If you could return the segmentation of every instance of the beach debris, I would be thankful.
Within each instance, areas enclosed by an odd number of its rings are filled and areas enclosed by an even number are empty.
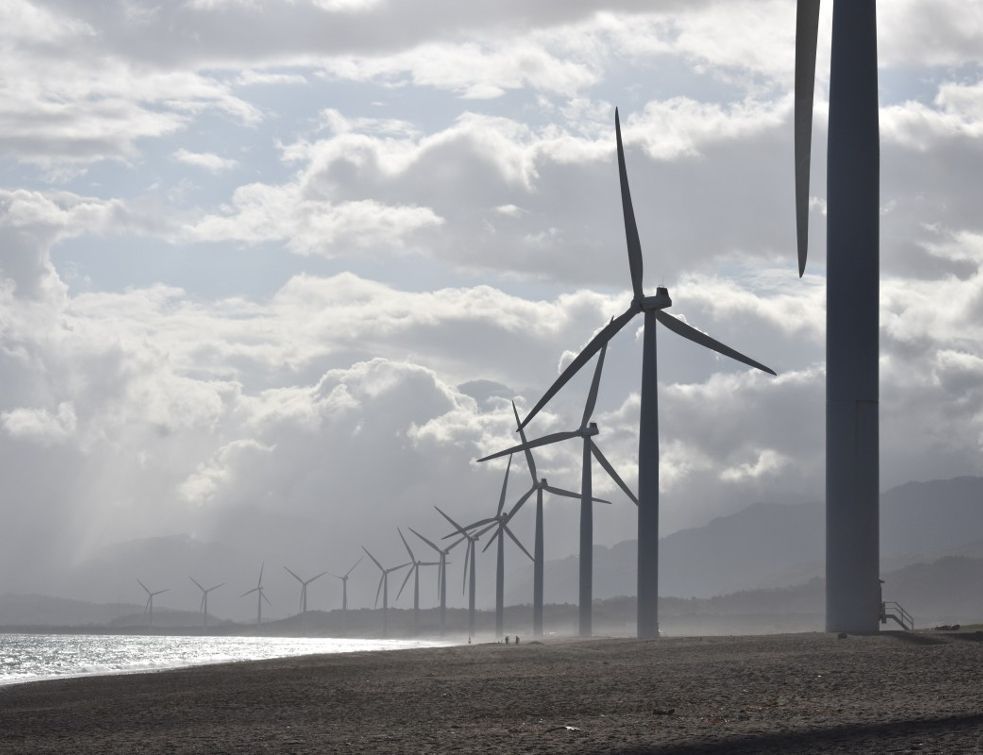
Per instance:
[[[935,631],[960,631],[962,625],[958,624],[951,625],[943,625],[937,626],[932,629]]]
[[[838,636],[838,639],[847,639],[848,635],[844,632],[840,632],[837,636]]]
[[[549,733],[557,731],[579,732],[583,730],[579,727],[568,725],[564,725],[562,726],[558,726],[547,729],[544,733]]]
[[[661,708],[652,708],[652,715],[674,715],[676,709],[672,708],[660,709]]]

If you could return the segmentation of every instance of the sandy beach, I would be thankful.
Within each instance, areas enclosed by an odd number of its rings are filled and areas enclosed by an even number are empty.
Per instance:
[[[889,635],[841,638],[818,634],[722,638],[672,638],[648,642],[620,639],[473,646],[298,658],[193,668],[159,673],[74,679],[16,685],[0,689],[0,752],[406,752],[938,752],[983,753],[983,634],[957,635]]]

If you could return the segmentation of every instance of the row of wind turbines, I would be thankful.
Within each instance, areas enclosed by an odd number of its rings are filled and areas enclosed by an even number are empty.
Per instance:
[[[642,287],[642,251],[631,200],[618,111],[615,118],[618,167],[633,297],[626,311],[604,326],[569,364],[522,420],[513,400],[512,409],[521,444],[481,457],[480,463],[508,456],[496,513],[463,526],[440,508],[434,507],[453,530],[435,541],[410,528],[411,532],[437,553],[437,561],[418,560],[401,530],[396,528],[410,560],[387,567],[363,546],[364,551],[381,573],[374,602],[382,601],[383,633],[389,630],[389,575],[409,567],[396,598],[402,595],[411,577],[414,581],[414,628],[418,627],[420,604],[420,569],[437,566],[441,633],[446,630],[446,583],[448,554],[461,543],[466,543],[462,586],[468,593],[468,636],[475,632],[477,545],[482,538],[490,534],[481,552],[496,544],[495,636],[504,634],[505,548],[507,538],[532,562],[534,572],[532,610],[534,635],[543,635],[544,581],[544,494],[580,501],[579,576],[579,635],[592,634],[593,506],[611,502],[593,496],[593,465],[595,461],[638,509],[638,635],[644,637],[658,636],[658,432],[656,326],[658,322],[674,333],[704,347],[774,376],[774,371],[701,332],[665,311],[673,303],[666,288],[660,286],[654,296],[646,296]],[[638,314],[644,315],[644,329],[638,482],[637,496],[603,453],[596,439],[601,431],[593,420],[608,342]],[[570,379],[596,355],[593,377],[578,427],[528,440],[525,428]],[[582,445],[581,490],[577,492],[551,485],[545,477],[539,477],[533,449],[578,439]],[[535,493],[535,524],[533,553],[524,546],[509,525]],[[531,479],[528,489],[507,509],[506,505],[513,455],[522,454]],[[285,566],[284,569],[300,583],[299,611],[307,612],[307,586],[329,573],[325,571],[306,580]],[[256,586],[242,595],[257,595],[257,623],[261,623],[263,602],[269,603],[262,584],[263,567]],[[222,585],[206,588],[192,578],[202,594],[200,608],[207,627],[207,595]],[[362,559],[344,575],[335,575],[343,583],[343,610],[347,610],[347,578]],[[164,590],[153,592],[140,583],[148,595],[146,609],[152,621],[153,598]]]
[[[659,445],[657,359],[657,326],[729,358],[772,375],[776,372],[666,312],[674,304],[665,286],[649,297],[643,290],[643,254],[631,199],[618,110],[615,125],[620,188],[633,296],[626,310],[600,329],[521,420],[514,401],[512,407],[521,444],[484,456],[480,461],[509,457],[495,514],[463,526],[437,508],[453,530],[442,538],[452,542],[444,547],[412,531],[438,554],[438,561],[418,561],[400,530],[410,561],[388,568],[363,548],[381,572],[375,600],[382,596],[384,629],[388,630],[389,575],[410,566],[399,594],[414,577],[414,617],[419,610],[419,574],[422,567],[437,566],[441,629],[445,627],[447,555],[455,546],[465,542],[464,586],[469,591],[469,632],[474,632],[477,544],[489,532],[482,553],[496,543],[496,635],[504,630],[504,565],[506,537],[534,564],[533,624],[536,635],[543,632],[543,494],[580,500],[579,629],[581,636],[592,632],[593,505],[607,502],[593,496],[592,468],[595,461],[638,508],[637,633],[640,638],[658,637],[659,509]],[[827,630],[832,631],[876,631],[880,605],[878,573],[878,444],[877,389],[879,244],[878,229],[879,138],[877,88],[876,0],[834,2],[829,113],[827,247]],[[597,446],[598,426],[592,421],[608,342],[639,314],[644,318],[636,496]],[[804,271],[808,246],[809,181],[819,0],[797,0],[795,103],[795,181],[799,274]],[[528,440],[524,430],[565,384],[596,355],[594,373],[579,426]],[[578,439],[582,444],[582,479],[579,493],[555,487],[539,476],[532,449]],[[508,525],[535,492],[536,498],[534,553],[530,553]],[[514,454],[523,454],[532,484],[510,508],[506,508],[508,482]],[[258,585],[243,595],[256,594],[260,621],[263,601],[262,568]],[[301,583],[301,610],[305,602],[307,583],[291,572]],[[198,584],[205,611],[209,591]],[[150,612],[155,594],[145,587]]]

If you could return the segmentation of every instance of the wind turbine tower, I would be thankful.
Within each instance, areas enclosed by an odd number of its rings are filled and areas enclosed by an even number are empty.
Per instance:
[[[829,632],[877,632],[880,613],[879,542],[879,144],[876,0],[837,0],[833,6],[827,161],[826,472],[826,627]],[[797,13],[795,86],[795,148],[798,260],[800,277],[804,272],[808,248],[809,187],[814,86],[820,0],[798,0]]]

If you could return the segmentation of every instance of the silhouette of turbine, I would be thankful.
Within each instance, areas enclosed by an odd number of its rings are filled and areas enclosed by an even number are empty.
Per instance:
[[[225,582],[206,589],[197,581],[192,577],[188,577],[202,593],[200,605],[200,609],[203,615],[203,628],[207,629],[208,625],[208,597],[209,593],[225,585]]]
[[[880,613],[879,547],[879,150],[877,31],[875,0],[834,2],[829,97],[827,166],[826,459],[826,630],[832,632],[876,632]],[[799,275],[804,273],[808,248],[809,189],[815,72],[820,0],[798,0],[797,11],[795,86],[795,141],[796,209]]]
[[[512,458],[510,454],[504,478],[496,515],[478,521],[465,526],[468,531],[479,529],[478,536],[489,530],[494,530],[494,534],[482,550],[484,553],[497,539],[496,588],[496,637],[502,637],[504,630],[504,534],[508,536],[530,560],[534,562],[534,558],[518,539],[507,525],[518,509],[505,513],[504,508]]]
[[[258,627],[262,622],[262,604],[264,600],[270,607],[272,604],[266,596],[262,582],[265,563],[263,561],[259,574],[258,582],[256,587],[243,593],[240,597],[244,597],[253,593],[257,593],[257,618],[256,623]]]
[[[388,591],[388,578],[390,574],[401,569],[411,565],[409,562],[393,567],[387,569],[362,545],[363,550],[380,570],[381,574],[374,605],[378,605],[380,590],[383,597],[383,628],[384,636],[388,636],[389,626],[389,619],[388,612],[389,608]]]
[[[534,448],[581,437],[583,443],[582,460],[582,487],[580,496],[581,506],[579,572],[579,634],[586,637],[592,634],[592,578],[593,534],[592,457],[596,459],[612,479],[634,503],[638,503],[636,496],[618,474],[593,440],[599,431],[596,424],[591,419],[595,408],[607,345],[603,344],[599,353],[590,389],[585,406],[580,427],[576,430],[550,434],[541,438],[526,442],[522,426],[519,422],[519,431],[523,441],[521,445],[478,459],[484,461],[523,451],[528,452]],[[536,488],[534,486],[515,506],[511,515],[515,513]]]
[[[467,538],[463,536],[451,544],[443,549],[411,527],[407,528],[421,540],[439,554],[438,567],[437,588],[439,597],[440,625],[440,632],[442,636],[445,632],[446,628],[446,578],[447,554]]]
[[[657,388],[656,324],[660,323],[672,332],[718,353],[774,375],[771,369],[712,338],[664,311],[673,304],[667,289],[658,286],[656,296],[645,296],[643,289],[643,263],[641,245],[631,201],[618,112],[616,108],[615,119],[618,164],[633,297],[630,307],[599,331],[563,371],[521,423],[524,428],[574,374],[618,332],[638,314],[644,315],[644,336],[638,460],[638,610],[637,633],[640,638],[658,637],[658,555],[659,519],[658,462],[659,454]]]
[[[467,589],[469,598],[468,609],[468,633],[469,639],[474,636],[476,611],[476,551],[475,547],[481,535],[491,527],[489,527],[477,534],[469,532],[438,507],[434,507],[456,530],[442,539],[447,539],[460,535],[467,543],[462,582],[462,593]],[[462,540],[455,541],[455,545]]]
[[[419,575],[421,567],[432,566],[440,566],[440,562],[424,562],[417,559],[412,551],[401,530],[397,528],[398,533],[411,559],[411,565],[396,597],[397,602],[412,575],[414,579],[414,590],[413,625],[414,633],[418,632],[419,624]]]
[[[152,591],[137,578],[138,583],[148,595],[144,612],[148,617],[148,627],[153,627],[153,611],[154,597],[169,591],[169,587],[162,590]]]
[[[284,566],[285,570],[300,583],[299,610],[301,614],[307,613],[307,603],[308,587],[310,584],[328,573],[326,570],[309,579],[304,580],[288,567]]]
[[[341,581],[343,589],[343,601],[342,610],[347,613],[348,605],[348,597],[347,586],[349,577],[354,570],[361,562],[364,558],[364,556],[360,557],[344,575],[337,575],[333,574],[330,576],[333,576]]]

